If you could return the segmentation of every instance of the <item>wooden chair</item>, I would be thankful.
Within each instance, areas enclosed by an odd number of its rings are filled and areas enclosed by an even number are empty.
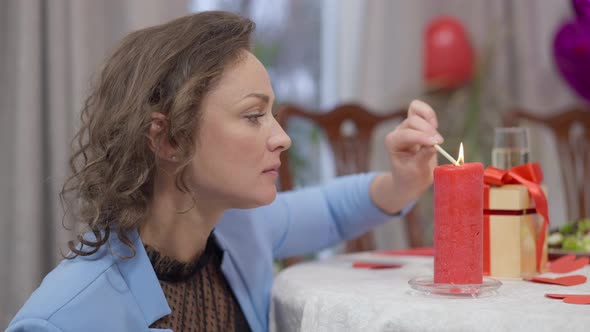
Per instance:
[[[561,168],[562,178],[564,185],[568,207],[567,215],[569,220],[574,220],[584,217],[590,217],[590,107],[573,107],[552,115],[542,116],[523,109],[515,109],[503,115],[503,121],[505,125],[512,126],[520,124],[523,120],[531,123],[540,125],[551,130],[556,140],[559,158],[557,162]]]
[[[373,132],[378,125],[386,121],[398,119],[402,120],[406,118],[407,110],[399,110],[386,114],[373,114],[363,107],[355,104],[343,104],[326,113],[309,111],[293,105],[283,105],[278,112],[278,121],[288,133],[290,119],[297,117],[307,119],[322,129],[325,133],[334,156],[337,176],[369,171],[369,167],[371,147],[370,145]],[[422,231],[417,208],[415,208],[407,215],[408,224],[406,228],[410,246],[415,247],[422,246]],[[346,242],[345,252],[354,252],[372,250],[376,249],[373,235],[369,232],[353,240]],[[282,165],[279,171],[279,178],[281,190],[289,190],[294,188],[293,177],[288,153],[282,153],[281,158]]]

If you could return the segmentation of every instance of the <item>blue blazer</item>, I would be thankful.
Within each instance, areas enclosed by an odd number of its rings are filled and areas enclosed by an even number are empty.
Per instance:
[[[279,194],[273,204],[255,209],[227,211],[214,230],[218,244],[223,251],[221,268],[241,307],[252,331],[267,331],[269,308],[273,275],[273,259],[303,254],[333,245],[343,240],[352,238],[392,218],[376,207],[370,198],[369,185],[375,174],[363,174],[336,179],[325,186],[309,188],[292,192]],[[137,231],[130,234],[137,251],[132,259],[124,259],[132,253],[115,235],[111,234],[108,247],[104,246],[94,255],[63,261],[45,277],[42,283],[16,315],[6,331],[154,331],[162,329],[149,329],[150,325],[171,311]],[[400,214],[405,214],[412,206],[407,206]]]

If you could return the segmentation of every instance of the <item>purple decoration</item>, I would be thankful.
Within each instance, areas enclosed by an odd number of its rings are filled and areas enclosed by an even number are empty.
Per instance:
[[[567,22],[560,27],[554,39],[554,56],[556,64],[562,76],[571,87],[581,96],[590,102],[590,20],[577,20]]]
[[[590,0],[572,0],[572,5],[577,17],[582,19],[586,19],[590,20]]]

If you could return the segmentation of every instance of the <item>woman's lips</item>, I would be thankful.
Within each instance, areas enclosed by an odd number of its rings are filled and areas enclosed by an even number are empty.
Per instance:
[[[263,174],[269,175],[274,177],[278,177],[278,170],[280,166],[280,163],[278,163],[268,168],[263,171]]]
[[[263,174],[268,175],[275,177],[278,177],[278,171],[276,170],[266,170],[268,171],[264,171]]]

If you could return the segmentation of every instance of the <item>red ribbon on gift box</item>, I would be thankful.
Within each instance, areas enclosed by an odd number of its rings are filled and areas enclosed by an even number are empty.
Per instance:
[[[529,163],[521,165],[505,170],[488,166],[484,172],[484,183],[488,185],[499,186],[510,184],[520,184],[526,186],[530,195],[534,202],[537,213],[544,219],[541,230],[537,238],[536,254],[537,266],[537,271],[541,273],[541,258],[548,225],[550,224],[548,212],[548,205],[546,196],[540,185],[543,180],[543,174],[539,163]],[[489,231],[488,234],[484,239],[484,250],[487,250],[487,256],[484,252],[484,271],[490,272],[489,251]],[[484,194],[484,199],[485,209],[489,208],[488,190]],[[487,213],[484,217],[484,225],[485,229],[489,229],[489,217]]]

